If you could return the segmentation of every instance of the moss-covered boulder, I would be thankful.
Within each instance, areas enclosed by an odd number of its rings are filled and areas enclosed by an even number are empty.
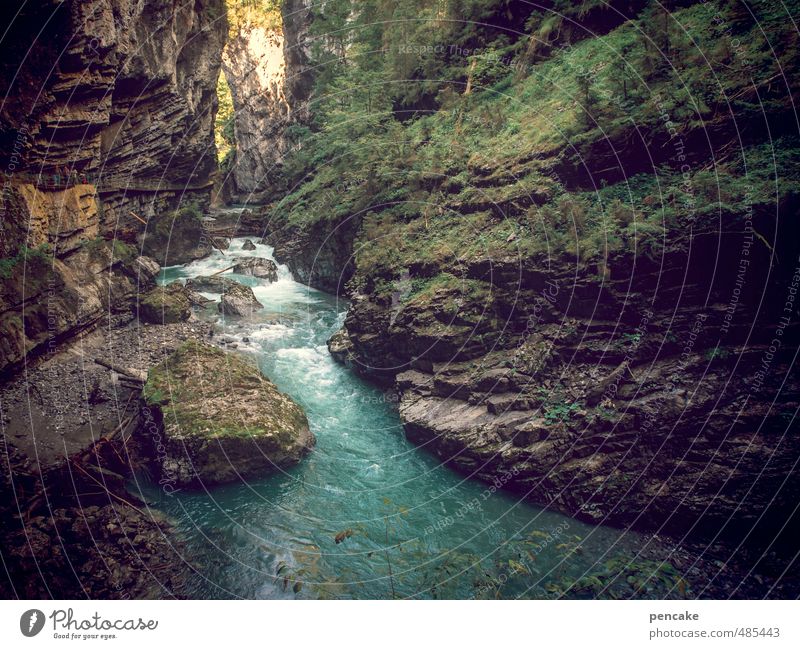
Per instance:
[[[223,293],[230,289],[238,283],[233,280],[219,275],[215,276],[200,276],[193,278],[189,278],[186,282],[186,286],[193,290],[202,292],[219,293]]]
[[[263,475],[298,462],[313,447],[315,440],[302,409],[264,377],[256,365],[241,356],[228,353],[204,342],[190,340],[149,372],[143,395],[156,420],[164,429],[154,453],[160,466],[162,484],[179,487],[220,484]]]
[[[141,321],[156,324],[168,324],[182,322],[188,320],[192,313],[192,302],[186,288],[178,281],[165,286],[160,286],[139,295],[138,304],[138,313]]]
[[[187,263],[204,257],[210,254],[212,250],[211,242],[204,229],[201,211],[195,206],[187,206],[179,210],[151,218],[140,240],[142,250],[144,254],[155,259],[161,266],[168,266]]]

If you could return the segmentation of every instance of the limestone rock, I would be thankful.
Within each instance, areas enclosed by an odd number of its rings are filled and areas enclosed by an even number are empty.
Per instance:
[[[277,265],[271,260],[263,258],[254,257],[244,259],[237,263],[233,268],[234,273],[242,275],[246,275],[268,280],[270,282],[274,282],[278,280]]]
[[[139,296],[138,307],[139,318],[143,321],[154,324],[170,324],[188,320],[192,313],[192,303],[189,297],[187,289],[179,282],[174,282],[166,286],[157,287]]]
[[[269,189],[271,179],[294,144],[286,131],[290,126],[309,119],[308,101],[312,84],[307,31],[311,22],[310,4],[307,0],[293,1],[282,6],[283,20],[282,29],[274,30],[262,25],[243,24],[227,43],[223,56],[223,69],[230,87],[236,116],[235,129],[237,148],[232,170],[226,181],[227,194],[247,203],[259,202]]]
[[[141,256],[135,260],[140,275],[144,280],[146,282],[154,282],[160,273],[161,268],[155,260],[149,257]]]
[[[0,369],[18,365],[26,355],[43,351],[53,340],[64,341],[93,327],[104,317],[130,313],[134,296],[151,288],[157,270],[132,262],[141,246],[143,226],[191,202],[201,207],[210,200],[210,178],[217,169],[212,135],[217,82],[227,30],[223,0],[198,0],[189,4],[176,0],[65,0],[61,2],[23,3],[12,13],[0,63],[0,81],[7,91],[0,115],[0,165],[9,175],[0,203],[3,218],[0,257],[13,260],[23,249],[49,246],[50,258],[36,257],[23,277],[0,278]],[[143,251],[160,263],[180,263],[204,254],[201,229],[193,225],[172,240],[172,253],[163,245]],[[72,179],[65,184],[63,167],[68,167]]]
[[[302,409],[287,396],[283,394],[248,360],[202,342],[189,341],[159,365],[150,370],[144,392],[148,405],[157,412],[163,429],[164,453],[159,458],[162,479],[176,487],[220,484],[264,475],[296,463],[311,450],[315,442]]]
[[[263,305],[257,300],[251,288],[234,282],[222,295],[221,300],[218,305],[218,310],[225,315],[241,316],[243,317],[250,316],[255,311],[263,309]]]

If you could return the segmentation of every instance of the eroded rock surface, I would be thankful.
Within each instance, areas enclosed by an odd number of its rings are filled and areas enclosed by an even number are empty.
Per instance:
[[[168,324],[186,321],[191,317],[193,302],[187,289],[179,282],[174,282],[166,286],[160,286],[138,296],[138,311],[140,319],[146,322],[154,324]]]
[[[455,276],[431,282],[429,289],[396,298],[356,293],[344,326],[327,344],[333,356],[367,377],[395,387],[400,395],[400,414],[408,438],[466,474],[491,482],[505,476],[504,485],[538,503],[590,521],[712,536],[723,526],[733,539],[754,529],[752,537],[777,533],[761,514],[768,507],[777,520],[785,520],[799,495],[797,482],[785,483],[800,453],[798,444],[780,433],[788,423],[785,415],[799,406],[800,382],[791,370],[791,352],[770,350],[768,335],[752,335],[744,324],[731,327],[724,342],[718,339],[732,285],[721,286],[707,309],[685,296],[705,295],[707,278],[699,266],[684,273],[686,258],[677,253],[659,273],[650,274],[640,267],[632,280],[623,265],[611,282],[591,275],[570,276],[566,266],[563,274],[528,272],[529,264],[464,265]],[[751,388],[765,358],[770,359],[770,375],[760,375],[759,390],[778,399],[759,400]],[[684,279],[683,295],[664,285],[674,273]],[[651,295],[658,290],[664,292],[654,308]],[[764,315],[764,322],[779,322],[774,312]]]
[[[264,377],[256,366],[246,359],[201,342],[190,341],[150,372],[145,390],[148,403],[156,412],[164,431],[166,453],[160,460],[162,473],[166,480],[181,486],[211,485],[259,476],[297,463],[314,446],[314,438],[302,409]]]
[[[174,0],[153,0],[144,4],[125,0],[68,0],[60,2],[10,3],[1,9],[8,25],[0,74],[9,93],[0,113],[0,163],[8,173],[0,201],[3,220],[0,254],[8,263],[0,278],[0,370],[13,370],[27,354],[43,352],[46,342],[56,344],[97,325],[104,314],[130,311],[132,293],[146,291],[152,286],[152,270],[132,261],[144,243],[144,252],[162,264],[183,263],[210,252],[197,219],[179,219],[174,225],[169,215],[182,203],[208,203],[211,177],[216,168],[212,129],[222,49],[227,31],[223,0],[201,0],[188,4]],[[28,257],[29,272],[20,272]],[[112,254],[99,252],[107,246]]]
[[[250,316],[256,311],[263,309],[263,305],[257,300],[251,288],[235,282],[223,293],[218,306],[219,312],[228,315],[244,317]]]
[[[241,260],[232,268],[234,273],[242,275],[246,275],[268,280],[270,282],[278,281],[277,266],[272,260],[255,257]]]

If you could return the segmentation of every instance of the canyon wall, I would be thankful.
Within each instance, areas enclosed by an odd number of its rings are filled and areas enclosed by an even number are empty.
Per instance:
[[[0,131],[0,168],[3,172],[1,251],[4,265],[0,319],[4,342],[0,355],[0,371],[18,365],[29,352],[42,349],[47,340],[64,338],[93,326],[105,313],[123,312],[138,283],[153,279],[140,276],[136,253],[145,243],[143,221],[156,222],[184,203],[207,204],[216,163],[213,128],[216,105],[216,85],[227,28],[224,0],[154,0],[144,3],[127,0],[69,0],[65,2],[7,3],[1,12],[11,27],[2,41]],[[33,263],[49,268],[49,283],[26,267]]]
[[[238,31],[225,48],[223,59],[223,69],[230,87],[235,111],[235,132],[236,148],[233,166],[228,179],[238,200],[245,202],[259,201],[270,180],[290,145],[284,133],[293,120],[292,110],[284,95],[285,65],[283,54],[283,34],[278,30],[271,30],[261,26],[247,25]]]
[[[280,28],[245,22],[228,41],[223,54],[223,69],[231,91],[235,113],[234,125],[236,148],[233,164],[224,180],[226,196],[243,203],[261,203],[274,192],[274,184],[286,156],[294,144],[288,130],[292,125],[305,122],[310,116],[308,102],[311,92],[311,75],[307,39],[307,33],[311,18],[309,4],[301,1],[283,2]]]
[[[754,51],[765,46],[758,22],[726,3],[688,3],[676,12],[679,25],[692,25],[695,41],[671,42],[670,74],[653,62],[651,46],[636,39],[652,25],[652,10],[633,21],[605,6],[592,16],[575,9],[573,37],[562,47],[513,58],[510,65],[463,61],[463,81],[481,64],[483,89],[455,83],[422,88],[443,101],[384,131],[368,122],[370,99],[354,85],[349,110],[371,126],[336,122],[307,145],[316,154],[292,179],[299,186],[261,215],[277,258],[305,283],[352,299],[343,328],[328,341],[332,356],[399,395],[399,412],[407,437],[455,469],[580,519],[706,540],[723,539],[793,552],[789,533],[800,497],[796,352],[800,335],[796,294],[800,285],[795,88],[770,81],[799,65],[793,49],[774,62],[726,50],[718,16],[725,16]],[[701,88],[700,59],[725,92],[714,102],[696,104],[677,93],[688,77]],[[627,65],[647,75],[648,87],[637,90],[619,69],[616,56],[597,48],[601,40],[627,49]],[[538,46],[551,24],[545,11],[528,42]],[[777,8],[763,6],[773,27],[787,22]],[[384,71],[385,93],[395,88]]]

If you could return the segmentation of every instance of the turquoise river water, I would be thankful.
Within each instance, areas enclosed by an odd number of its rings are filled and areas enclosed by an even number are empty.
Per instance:
[[[393,399],[331,360],[325,340],[341,325],[348,305],[344,301],[295,282],[286,268],[281,266],[279,282],[271,284],[228,273],[229,277],[251,286],[265,310],[252,320],[224,322],[213,307],[202,316],[220,323],[220,336],[237,340],[239,352],[253,356],[267,376],[304,407],[318,445],[300,465],[256,481],[167,496],[154,487],[147,494],[176,521],[195,571],[190,586],[193,597],[258,598],[399,598],[542,597],[557,594],[561,586],[622,557],[635,555],[645,540],[639,535],[600,526],[594,527],[526,503],[452,471],[405,439]],[[212,273],[231,265],[231,258],[241,256],[271,257],[271,248],[259,244],[254,252],[241,251],[243,239],[234,239],[229,250],[185,266],[163,269],[162,282]]]

